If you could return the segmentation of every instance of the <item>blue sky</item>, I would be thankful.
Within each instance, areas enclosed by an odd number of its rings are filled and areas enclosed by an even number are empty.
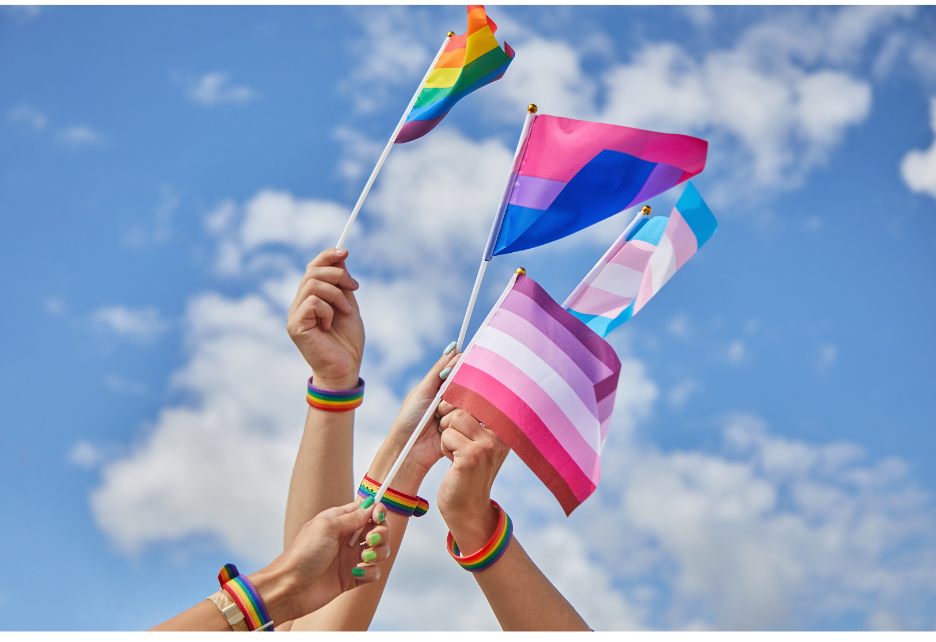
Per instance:
[[[495,486],[495,498],[511,513],[519,540],[594,628],[933,628],[936,602],[936,473],[933,468],[936,310],[930,293],[936,270],[936,13],[932,8],[775,8],[487,7],[518,56],[503,79],[464,100],[430,136],[393,150],[348,244],[369,338],[363,371],[369,393],[356,425],[355,471],[362,475],[407,390],[456,334],[528,102],[545,113],[700,136],[710,141],[708,168],[694,181],[721,223],[718,233],[640,314],[609,337],[625,363],[599,491],[568,520],[549,493],[512,455]],[[0,358],[0,539],[8,581],[0,591],[0,613],[8,628],[142,629],[211,594],[218,567],[229,561],[254,570],[278,554],[288,478],[303,422],[305,365],[285,333],[285,312],[305,261],[334,243],[368,173],[446,31],[464,31],[464,7],[65,7],[0,9],[0,264],[3,268]],[[445,558],[444,525],[435,511],[412,525],[374,627],[412,629],[406,606],[418,601],[428,629],[497,628],[475,583]],[[482,289],[474,329],[519,264],[561,302],[629,221],[627,212],[550,246],[494,259]],[[85,589],[50,611],[45,601],[50,577],[78,575]],[[429,476],[421,492],[433,505],[442,465]],[[650,201],[657,212],[668,212],[680,189]]]

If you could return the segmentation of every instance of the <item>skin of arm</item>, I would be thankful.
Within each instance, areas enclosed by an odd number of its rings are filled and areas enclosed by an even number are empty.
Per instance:
[[[312,369],[314,387],[326,390],[340,391],[357,388],[365,337],[360,311],[353,292],[358,289],[358,284],[348,273],[345,262],[349,251],[329,249],[322,252],[308,265],[288,314],[287,323],[288,333]],[[355,497],[352,467],[354,411],[328,412],[309,407],[303,434],[289,487],[284,534],[284,549],[288,547],[305,523],[325,509],[347,503]]]
[[[469,555],[481,549],[494,533],[497,523],[497,513],[490,503],[490,493],[495,478],[510,450],[501,439],[466,412],[444,401],[438,406],[443,432],[441,437],[442,451],[452,464],[442,481],[438,492],[437,505],[463,555]],[[591,630],[571,605],[548,580],[513,536],[503,556],[489,568],[473,574],[504,631],[528,631]]]
[[[293,623],[292,630],[341,630],[364,631],[369,627],[384,590],[410,518],[387,511],[387,520],[392,532],[389,557],[379,564],[381,571],[379,579],[351,595],[341,596],[325,607]],[[394,462],[441,386],[442,380],[439,375],[447,367],[454,367],[459,355],[448,353],[441,357],[417,386],[409,393],[387,437],[375,457],[367,474],[382,485]],[[395,490],[410,495],[417,495],[422,481],[430,469],[442,456],[438,420],[431,418],[390,485]]]
[[[385,523],[378,525],[379,515],[387,509],[381,504],[361,510],[356,502],[324,511],[302,527],[290,546],[268,566],[247,577],[259,593],[274,623],[290,621],[321,608],[343,593],[376,581],[380,576],[378,562],[386,559],[389,553],[390,526]],[[205,599],[186,611],[151,629],[157,631],[232,631],[216,605]],[[357,529],[363,527],[368,548],[347,547],[348,539]],[[351,573],[356,567],[364,570],[363,577],[356,577]]]

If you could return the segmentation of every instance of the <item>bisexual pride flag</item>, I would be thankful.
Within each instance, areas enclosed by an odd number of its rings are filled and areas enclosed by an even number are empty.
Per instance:
[[[568,515],[596,489],[600,474],[600,456],[608,433],[621,364],[612,347],[571,313],[561,307],[531,278],[519,274],[512,281],[466,350],[463,357],[443,385],[442,398],[469,413],[494,432],[524,461],[556,497]]]
[[[644,219],[631,231],[617,240],[563,306],[595,332],[603,337],[638,313],[673,275],[717,231],[717,221],[690,181],[668,217],[660,216]]]
[[[485,253],[485,259],[539,246],[567,236],[661,193],[700,173],[706,164],[707,142],[690,136],[660,133],[626,127],[537,114],[534,119],[511,178]]]
[[[395,141],[397,143],[405,143],[419,138],[432,130],[458,101],[470,93],[502,77],[515,54],[506,41],[502,50],[494,36],[497,26],[486,14],[483,5],[468,5],[468,31],[460,36],[452,36],[428,77]]]

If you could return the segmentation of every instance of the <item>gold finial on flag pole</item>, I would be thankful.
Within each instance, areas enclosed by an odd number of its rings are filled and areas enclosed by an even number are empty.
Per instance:
[[[538,109],[536,105],[534,104],[530,104],[527,109],[528,113],[537,113]]]
[[[452,37],[456,34],[454,32],[450,31],[448,31],[447,35],[448,37]]]
[[[516,270],[516,274],[519,275],[526,275],[526,270],[522,267],[518,267]]]
[[[644,205],[641,211],[644,216],[650,216],[652,209],[649,205]]]

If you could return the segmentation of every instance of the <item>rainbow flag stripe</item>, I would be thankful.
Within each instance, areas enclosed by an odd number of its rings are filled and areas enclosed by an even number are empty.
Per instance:
[[[388,488],[381,501],[390,511],[402,515],[420,517],[426,514],[429,509],[429,503],[421,497],[408,495],[392,489]],[[364,498],[375,496],[382,485],[365,474],[358,491],[358,495]]]
[[[341,412],[353,410],[361,405],[363,400],[365,381],[359,378],[358,387],[345,391],[327,391],[313,387],[313,380],[311,376],[308,381],[307,400],[310,407],[330,412]]]
[[[252,584],[244,576],[240,575],[234,565],[229,564],[224,566],[219,574],[219,583],[224,577],[229,577],[228,581],[223,582],[221,587],[231,598],[235,602],[242,613],[250,631],[260,630],[274,632],[270,616],[261,597]]]
[[[491,500],[491,504],[499,512],[498,522],[493,535],[484,547],[476,553],[463,557],[450,531],[447,537],[447,548],[451,556],[465,569],[471,572],[479,572],[491,567],[506,551],[512,538],[512,522],[507,514],[495,501]]]
[[[451,37],[444,50],[429,75],[396,139],[395,143],[405,143],[421,137],[433,129],[459,100],[476,90],[501,78],[516,54],[505,41],[503,50],[494,36],[497,26],[486,14],[483,5],[468,5],[468,30],[464,35]]]

